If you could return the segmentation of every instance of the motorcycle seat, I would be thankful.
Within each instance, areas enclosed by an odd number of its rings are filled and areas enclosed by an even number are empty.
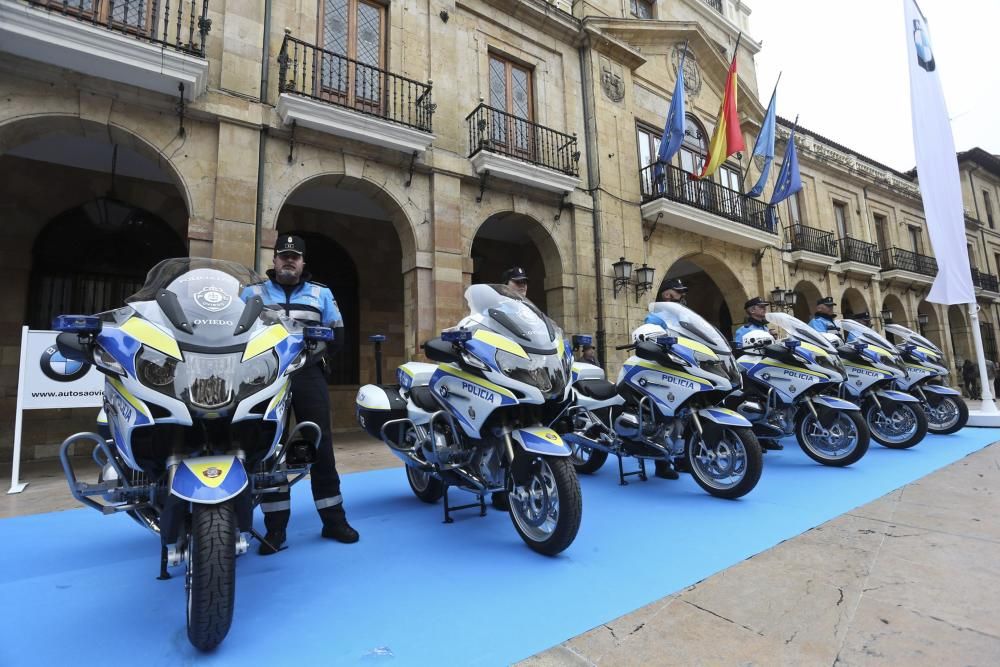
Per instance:
[[[433,393],[429,386],[423,385],[410,387],[410,398],[417,407],[428,412],[435,412],[441,409],[441,407],[434,398]]]
[[[574,385],[581,394],[597,400],[606,400],[615,396],[617,392],[616,385],[606,380],[594,379],[588,380],[578,380]]]

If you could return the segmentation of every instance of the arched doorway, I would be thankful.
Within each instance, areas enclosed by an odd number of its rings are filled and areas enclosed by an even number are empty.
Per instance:
[[[510,212],[493,214],[481,224],[473,239],[471,247],[472,268],[471,283],[499,283],[502,275],[509,268],[518,266],[524,269],[529,279],[528,298],[544,312],[561,324],[563,315],[560,299],[550,297],[550,292],[560,286],[553,285],[553,277],[558,277],[562,272],[561,258],[555,243],[544,228],[534,219],[526,215]]]
[[[913,325],[905,306],[899,297],[893,294],[888,294],[883,298],[882,312],[886,312],[891,313],[891,319],[882,322],[883,331],[886,324],[895,323],[909,328]],[[897,342],[892,334],[887,334],[887,339],[894,343]],[[876,317],[875,312],[871,316]]]
[[[918,314],[917,329],[919,333],[927,338],[940,349],[945,350],[942,333],[942,326],[936,308],[931,304],[925,301],[921,301],[918,305]],[[919,319],[925,315],[927,320],[926,324],[920,324]]]
[[[852,287],[845,290],[841,298],[840,313],[842,316],[846,316],[867,311],[874,317],[877,313],[872,313],[867,301],[860,291]]]
[[[680,278],[689,288],[687,295],[687,305],[720,330],[730,340],[735,330],[745,319],[743,307],[748,298],[741,282],[721,260],[704,252],[677,260],[669,269],[663,279]]]
[[[796,284],[794,291],[796,294],[796,302],[793,309],[794,316],[804,322],[807,322],[812,319],[816,304],[822,297],[822,295],[818,287],[810,281],[803,280]]]

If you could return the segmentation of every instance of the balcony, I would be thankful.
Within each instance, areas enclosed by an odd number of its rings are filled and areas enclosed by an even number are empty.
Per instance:
[[[986,292],[994,294],[1000,293],[1000,281],[997,276],[981,272],[975,268],[971,268],[972,277],[972,281],[977,293]]]
[[[881,251],[882,278],[887,280],[900,279],[910,283],[916,283],[931,284],[938,270],[935,258],[899,248],[893,247]]]
[[[703,0],[704,4],[705,4],[714,9],[721,14],[723,13],[723,9],[722,0]]]
[[[469,157],[477,174],[483,177],[494,176],[521,184],[561,193],[572,191],[580,183],[578,165],[580,156],[575,135],[569,135],[516,116],[481,103],[467,118],[470,153]]]
[[[321,48],[293,37],[286,31],[279,55],[279,97],[277,110],[284,123],[299,125],[315,130],[407,153],[421,153],[433,142],[432,119],[435,106],[432,102],[430,86]]]
[[[773,207],[709,180],[691,180],[689,173],[672,165],[656,165],[655,163],[641,170],[642,216],[645,221],[652,223],[659,221],[676,228],[696,234],[754,249],[777,244],[778,238]]]
[[[845,273],[853,273],[868,276],[876,276],[880,271],[880,259],[877,245],[847,236],[837,240],[840,261],[839,270]]]
[[[788,252],[786,260],[797,265],[802,264],[824,269],[839,260],[839,252],[833,232],[798,224],[794,224],[786,229],[785,238],[786,243],[785,247]]]
[[[208,0],[197,3],[176,2],[172,8],[168,0],[0,0],[0,50],[25,58],[89,75],[173,96],[182,95],[188,101],[198,98],[207,88],[208,63],[205,57],[205,44],[212,25],[208,15]]]

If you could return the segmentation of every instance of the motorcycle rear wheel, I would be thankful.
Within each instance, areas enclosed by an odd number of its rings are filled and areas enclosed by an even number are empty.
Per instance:
[[[579,445],[571,445],[571,459],[573,466],[578,473],[585,474],[592,474],[601,468],[609,457],[607,452]]]
[[[194,504],[188,548],[186,582],[187,604],[187,632],[191,644],[201,651],[212,651],[224,640],[231,626],[235,599],[235,554],[237,527],[235,512],[231,503],[227,502],[217,505]]]
[[[407,465],[405,469],[408,483],[415,496],[422,501],[429,504],[435,504],[444,494],[445,486],[442,481],[430,473],[419,470],[417,468]]]
[[[582,513],[582,500],[579,482],[574,467],[568,458],[525,454],[536,458],[530,463],[530,474],[524,484],[514,484],[512,490],[508,493],[509,513],[515,529],[527,545],[533,550],[544,555],[553,556],[563,551],[573,542],[579,529]]]

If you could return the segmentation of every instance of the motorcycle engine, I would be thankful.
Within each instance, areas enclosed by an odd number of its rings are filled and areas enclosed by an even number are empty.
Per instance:
[[[630,439],[637,439],[639,436],[639,424],[637,416],[630,412],[623,411],[616,419],[614,423],[614,430],[620,437]]]

